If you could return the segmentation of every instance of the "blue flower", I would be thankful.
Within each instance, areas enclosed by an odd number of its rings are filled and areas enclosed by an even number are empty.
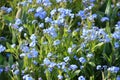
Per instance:
[[[94,56],[91,52],[90,54],[87,54],[88,59],[89,58],[92,58]]]
[[[38,41],[33,41],[28,45],[31,47],[35,47],[37,42]]]
[[[51,62],[49,66],[48,67],[52,68],[56,66],[56,63],[55,62]]]
[[[116,78],[116,80],[120,80],[120,77],[119,74]]]
[[[106,70],[107,69],[107,65],[103,65],[103,69]]]
[[[56,0],[57,3],[64,2],[68,2],[65,0]]]
[[[78,68],[78,66],[73,64],[72,65],[71,64],[69,68],[74,71]]]
[[[47,56],[47,57],[51,57],[52,55],[52,53],[48,53]]]
[[[90,0],[90,2],[95,2],[95,0]]]
[[[29,3],[32,3],[32,0],[28,0]]]
[[[113,66],[111,67],[109,67],[108,70],[109,71],[112,73],[117,73],[120,69],[119,67]]]
[[[14,75],[18,75],[19,74],[19,70],[18,69],[13,72]]]
[[[77,25],[80,26],[82,24],[79,22],[77,22]]]
[[[75,54],[74,58],[75,60],[79,60],[79,59]]]
[[[7,7],[3,6],[0,8],[0,10],[6,11],[7,9]]]
[[[24,28],[22,27],[23,26],[19,27],[18,31],[21,32],[22,32]]]
[[[32,41],[36,41],[37,38],[35,34],[32,34],[30,37],[30,38]]]
[[[55,46],[60,44],[60,40],[55,40],[53,43],[54,47]]]
[[[0,44],[0,53],[6,50],[6,46],[5,48],[4,46]]]
[[[20,6],[19,5],[23,6],[27,6],[27,2],[25,1],[21,2],[20,2],[16,5]]]
[[[72,48],[70,46],[68,49],[68,53],[71,54],[72,52]]]
[[[82,17],[80,18],[82,19],[86,19],[85,11],[81,10],[80,10],[77,15],[78,16]]]
[[[64,58],[64,61],[67,62],[70,60],[69,56],[68,56]]]
[[[37,5],[38,4],[42,3],[42,0],[36,0]]]
[[[54,20],[54,24],[58,25],[59,26],[64,25],[64,23],[65,19],[63,18],[59,18],[61,19]]]
[[[0,75],[3,71],[3,68],[0,68]]]
[[[102,17],[101,20],[101,22],[109,21],[109,18],[107,17]]]
[[[78,80],[85,80],[85,77],[84,76],[80,76],[79,75]]]
[[[47,11],[42,11],[44,12],[36,12],[34,16],[37,18],[37,17],[41,19],[44,19],[45,18],[47,13],[45,12]]]
[[[28,78],[27,76],[25,80],[35,80],[33,78],[29,76]]]
[[[85,63],[86,61],[87,60],[83,57],[80,57],[79,60],[81,63]]]
[[[120,45],[119,42],[115,42],[114,45],[115,48],[119,48]]]
[[[65,69],[66,63],[65,62],[61,62],[60,64],[62,67],[62,69]]]
[[[97,18],[97,14],[93,14],[87,18],[91,21],[95,21],[93,20]]]
[[[83,48],[87,47],[86,46],[86,43],[81,43],[80,47]]]
[[[39,64],[38,63],[38,62],[34,60],[33,63],[35,65]]]
[[[29,10],[28,8],[28,13],[34,12],[35,9],[34,8],[30,8]]]
[[[48,34],[54,38],[58,36],[57,35],[55,28],[52,26],[47,29],[45,29],[44,28],[43,33],[47,33]]]
[[[47,7],[51,6],[52,3],[48,0],[36,0],[37,5],[38,4],[41,4]]]
[[[28,58],[36,58],[38,55],[38,50],[37,52],[35,48],[34,48],[27,54]],[[23,54],[23,56],[24,56],[24,55]]]
[[[6,56],[8,58],[12,55],[9,53],[7,53]]]
[[[26,53],[30,51],[30,50],[28,46],[21,46],[21,48],[22,52]]]
[[[6,12],[9,14],[11,11],[12,13],[12,8],[7,8]]]
[[[73,11],[69,9],[59,8],[58,7],[58,12],[60,12],[60,16],[57,18],[59,19],[63,18],[67,16],[71,16],[69,17],[74,18],[74,14],[70,13]]]
[[[10,67],[8,66],[5,67],[5,72],[8,72],[10,69]]]
[[[56,8],[52,10],[51,9],[50,15],[52,16],[57,12]]]
[[[57,4],[58,3],[62,2],[62,0],[56,0]]]
[[[43,80],[40,76],[38,79],[39,80]]]
[[[41,12],[45,10],[41,7],[38,7],[36,10],[36,12]]]
[[[0,37],[0,41],[3,41],[7,39],[4,37]]]
[[[4,6],[2,6],[1,9],[2,10],[9,14],[12,10],[12,8],[8,8]]]
[[[101,65],[97,65],[96,69],[99,70],[103,69],[102,68]]]
[[[17,25],[23,24],[22,23],[21,19],[17,18],[15,22],[16,26]]]
[[[120,35],[119,37],[120,33],[120,24],[118,23],[115,28],[115,31],[112,35],[113,38],[120,40]]]
[[[43,28],[44,28],[44,23],[40,23],[39,22],[38,27]]]
[[[23,80],[34,80],[31,76],[27,74],[28,75],[24,75],[23,77]]]
[[[46,64],[47,66],[52,62],[47,58],[45,58],[43,62],[45,66]]]
[[[52,21],[52,19],[48,17],[46,17],[45,20],[46,23],[48,23]]]
[[[110,42],[110,39],[108,35],[105,35],[104,39],[105,37],[104,42]]]
[[[61,75],[59,75],[57,76],[59,80],[62,80],[63,78],[63,76]]]
[[[47,14],[45,10],[41,7],[39,7],[36,9],[36,13],[33,15],[37,18],[44,19],[45,18]]]
[[[38,55],[38,51],[35,51],[37,50],[33,48],[30,52],[32,55],[32,57],[37,57]]]

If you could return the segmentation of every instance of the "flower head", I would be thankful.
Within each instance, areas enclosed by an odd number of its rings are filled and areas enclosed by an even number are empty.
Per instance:
[[[85,77],[84,76],[80,76],[79,75],[78,80],[85,80]]]
[[[83,57],[80,57],[79,60],[81,63],[85,63],[86,61],[87,60]]]
[[[64,61],[67,62],[70,60],[69,56],[68,56],[64,58]]]
[[[112,73],[117,73],[120,69],[119,67],[113,66],[111,67],[109,67],[108,70],[109,71]]]
[[[60,40],[55,40],[53,43],[54,47],[55,46],[60,44]]]
[[[6,50],[6,46],[5,48],[4,46],[0,44],[0,53]]]
[[[57,76],[59,80],[62,80],[63,78],[63,76],[61,75],[59,75]]]

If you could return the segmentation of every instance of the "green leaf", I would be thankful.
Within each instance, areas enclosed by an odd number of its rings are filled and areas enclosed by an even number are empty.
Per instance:
[[[13,56],[11,54],[9,57],[9,64],[12,65],[13,63]]]
[[[11,45],[7,42],[6,41],[6,45],[9,50],[11,47]]]
[[[89,62],[90,65],[94,67],[96,66],[95,63],[91,62]]]
[[[1,54],[0,56],[0,64],[2,64],[3,60],[3,56]]]
[[[77,70],[73,73],[77,75],[79,74],[81,70]]]
[[[96,80],[94,78],[94,74],[93,76],[90,76],[90,80]]]
[[[105,12],[106,15],[109,16],[111,15],[111,0],[108,0],[107,6]]]
[[[47,80],[52,80],[51,74],[49,70],[46,70],[46,76]]]
[[[120,7],[115,7],[113,10],[113,12],[111,18],[114,19],[118,16],[116,16],[118,12],[118,11],[120,8]]]
[[[97,48],[102,46],[104,43],[102,42],[100,43],[99,43],[92,48],[92,52],[93,51]]]
[[[76,70],[75,72],[71,74],[71,78],[73,78],[78,75],[79,75],[79,74],[81,70]]]
[[[9,22],[13,21],[13,18],[8,15],[4,15],[3,18],[5,21],[9,21]]]

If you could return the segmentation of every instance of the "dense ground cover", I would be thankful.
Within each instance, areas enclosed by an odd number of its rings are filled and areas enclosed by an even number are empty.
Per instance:
[[[0,80],[120,80],[120,20],[120,4],[119,0],[6,0],[1,0],[0,5]]]

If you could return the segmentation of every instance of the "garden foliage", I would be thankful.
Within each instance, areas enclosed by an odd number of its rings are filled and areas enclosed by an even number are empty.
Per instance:
[[[120,80],[120,4],[119,0],[0,0],[0,80]]]

